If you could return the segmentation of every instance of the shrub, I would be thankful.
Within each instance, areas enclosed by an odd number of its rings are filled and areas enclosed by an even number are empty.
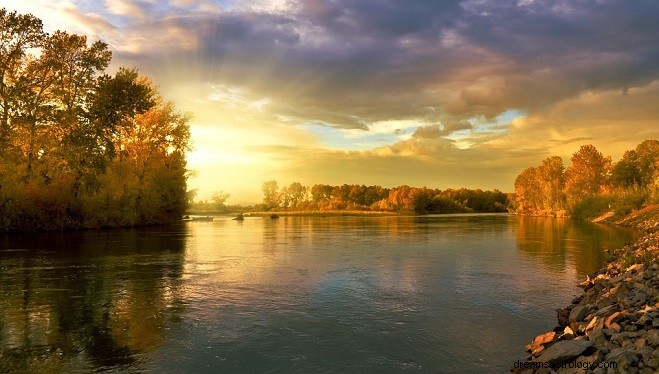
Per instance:
[[[591,195],[582,199],[575,204],[572,209],[571,216],[577,219],[589,219],[597,217],[610,210],[615,199],[610,195]]]

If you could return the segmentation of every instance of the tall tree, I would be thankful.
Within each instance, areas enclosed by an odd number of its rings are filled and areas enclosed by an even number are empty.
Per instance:
[[[305,200],[307,192],[307,188],[303,186],[298,182],[293,182],[288,186],[287,190],[289,198],[290,208],[297,208],[299,204]]]
[[[571,164],[566,171],[566,179],[565,192],[568,202],[573,205],[585,197],[595,195],[595,194],[608,192],[609,188],[609,178],[611,167],[611,158],[605,156],[592,145],[584,145],[571,158]]]
[[[20,78],[26,76],[26,56],[29,49],[40,47],[44,36],[42,21],[32,15],[20,15],[15,12],[8,12],[4,7],[0,11],[0,157],[6,150],[13,126],[12,120],[19,108],[19,95],[27,89],[23,85],[26,81]]]
[[[263,201],[266,206],[266,209],[272,209],[278,207],[280,202],[280,197],[278,185],[275,180],[270,180],[272,181],[267,181],[263,183],[262,187],[263,197]]]
[[[624,153],[622,158],[613,166],[611,176],[612,183],[618,186],[622,187],[641,186],[644,182],[639,168],[638,155],[635,150],[629,150]]]
[[[554,212],[565,209],[565,196],[563,190],[565,186],[565,168],[561,157],[554,156],[543,160],[537,171],[537,176],[542,198],[542,209],[548,211]]]
[[[517,209],[518,212],[531,213],[536,212],[541,204],[542,196],[542,192],[540,188],[538,168],[534,167],[530,167],[523,170],[516,178],[514,184]]]

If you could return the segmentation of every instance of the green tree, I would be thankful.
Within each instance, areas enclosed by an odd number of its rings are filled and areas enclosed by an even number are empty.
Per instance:
[[[624,153],[622,159],[613,166],[611,175],[612,183],[617,186],[624,187],[640,186],[643,185],[644,179],[639,168],[639,164],[638,155],[635,150],[629,150]]]

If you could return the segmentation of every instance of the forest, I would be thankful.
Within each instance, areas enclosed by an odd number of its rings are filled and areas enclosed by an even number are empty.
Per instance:
[[[42,21],[32,15],[23,15],[0,8],[0,231],[110,227],[162,223],[179,220],[187,206],[185,152],[189,149],[190,132],[188,124],[191,115],[177,112],[173,104],[160,96],[154,83],[133,69],[120,68],[112,75],[108,71],[112,56],[107,44],[101,41],[89,42],[85,36],[59,31],[49,34],[44,32]]]
[[[618,162],[614,163],[610,156],[605,156],[592,145],[585,145],[572,155],[570,165],[566,167],[561,157],[555,156],[543,160],[540,165],[524,169],[515,180],[515,196],[513,200],[513,207],[517,213],[554,216],[570,216],[583,219],[593,218],[610,211],[618,215],[624,215],[647,204],[659,202],[659,140],[644,140],[635,149],[626,151]]]
[[[276,180],[265,181],[262,186],[263,202],[251,208],[261,211],[363,211],[386,212],[406,212],[419,214],[438,213],[508,212],[508,195],[497,190],[491,191],[460,189],[448,189],[444,190],[413,187],[405,185],[392,188],[384,188],[380,186],[352,185],[345,184],[335,186],[324,184],[316,184],[310,187],[295,182],[280,188]],[[216,192],[209,201],[194,202],[191,209],[199,211],[216,211],[223,212],[247,210],[248,207],[232,206],[224,205],[230,194],[223,192]]]

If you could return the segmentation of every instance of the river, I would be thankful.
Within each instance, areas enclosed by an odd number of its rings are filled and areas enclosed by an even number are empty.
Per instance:
[[[242,222],[219,216],[214,222],[190,222],[169,226],[76,232],[0,235],[0,372],[87,372],[132,373],[301,372],[413,372],[452,373],[506,372],[515,359],[524,357],[523,346],[539,333],[553,328],[556,322],[554,308],[566,306],[580,290],[575,286],[585,275],[598,269],[605,262],[605,248],[616,248],[640,236],[636,231],[562,219],[502,215],[393,216],[383,217],[282,217],[278,219],[248,217]]]

